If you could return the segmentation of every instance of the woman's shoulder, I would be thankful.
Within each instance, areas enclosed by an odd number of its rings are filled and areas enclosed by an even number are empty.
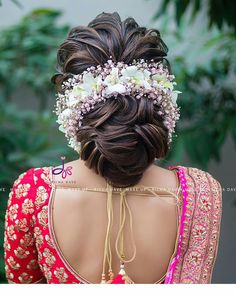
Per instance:
[[[220,220],[222,213],[222,193],[223,189],[219,180],[214,174],[200,168],[194,167],[181,166],[186,179],[187,191],[188,192],[187,197],[188,202],[193,204],[193,206],[196,210],[198,209],[202,212],[206,212],[210,211],[214,213]]]
[[[9,194],[9,200],[8,202],[29,202],[29,200],[34,202],[36,197],[39,195],[39,192],[46,191],[50,186],[51,188],[51,168],[50,166],[48,167],[32,167],[27,169],[23,171],[19,174],[17,176],[14,180]],[[14,198],[16,200],[13,200],[13,196]]]
[[[32,167],[25,170],[19,174],[18,174],[13,183],[13,187],[14,186],[22,185],[26,183],[28,184],[28,187],[32,187],[36,186],[40,179],[49,184],[50,184],[49,179],[50,181],[51,171],[51,166],[44,166],[42,167]]]
[[[217,255],[220,233],[222,210],[222,189],[219,180],[211,173],[196,167],[178,166],[180,172],[180,176],[184,179],[184,186],[185,192],[183,195],[183,204],[181,226],[183,234],[182,238],[183,240],[182,245],[183,261],[181,257],[178,265],[182,265],[181,278],[181,283],[191,282],[194,283],[207,283],[211,282],[212,273]]]
[[[200,168],[189,166],[175,165],[177,166],[173,166],[178,168],[180,179],[182,186],[182,190],[185,191],[186,189],[186,202],[188,202],[188,205],[194,207],[195,209],[199,207],[205,211],[207,211],[211,209],[221,215],[222,211],[222,193],[223,189],[219,179],[212,173]]]
[[[189,178],[190,177],[195,183],[195,184],[199,183],[200,184],[206,182],[207,182],[211,184],[216,184],[221,191],[222,188],[221,183],[219,179],[213,173],[197,167],[187,166],[179,165],[175,165],[177,166],[170,166],[172,167],[176,167],[185,174],[185,176]]]

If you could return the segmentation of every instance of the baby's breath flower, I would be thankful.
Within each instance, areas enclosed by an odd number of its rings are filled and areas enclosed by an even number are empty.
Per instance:
[[[180,91],[174,89],[176,84],[174,75],[170,75],[166,67],[160,62],[140,60],[133,60],[132,64],[126,64],[123,62],[114,63],[110,58],[103,66],[100,65],[87,68],[82,74],[74,75],[62,84],[62,88],[65,94],[57,93],[57,100],[55,113],[58,115],[59,130],[63,132],[68,140],[70,146],[79,153],[80,151],[80,144],[77,140],[76,134],[78,130],[82,125],[84,115],[92,110],[95,104],[105,101],[109,97],[116,99],[118,93],[125,95],[132,95],[138,99],[142,97],[148,97],[152,99],[154,104],[159,106],[158,114],[163,117],[165,126],[168,128],[168,145],[172,140],[172,135],[174,131],[176,123],[180,116],[177,104],[177,98]]]

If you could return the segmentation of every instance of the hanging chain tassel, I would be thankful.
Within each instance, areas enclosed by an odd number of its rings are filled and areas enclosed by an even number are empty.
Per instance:
[[[120,268],[120,270],[118,274],[113,280],[111,283],[112,284],[125,284],[125,280],[124,277],[126,273],[125,274],[124,265],[125,264],[121,263]]]
[[[104,273],[103,272],[100,284],[105,284],[106,282],[106,274]]]
[[[105,243],[104,253],[103,268],[101,282],[99,283],[104,284],[104,283],[108,284],[111,283],[114,277],[114,274],[112,268],[112,258],[110,238],[110,232],[113,222],[113,213],[112,194],[112,187],[107,181],[107,209],[108,223],[106,236]],[[106,279],[105,268],[106,259],[108,261],[109,267],[108,273],[109,279],[109,280]]]
[[[114,274],[112,270],[112,255],[110,241],[110,232],[113,221],[112,189],[112,185],[107,182],[107,212],[108,220],[107,231],[105,241],[104,254],[103,263],[103,267],[100,284],[134,284],[130,277],[126,274],[124,263],[127,263],[133,261],[136,255],[136,247],[133,234],[133,230],[132,213],[126,198],[126,191],[129,189],[124,189],[120,194],[120,224],[118,233],[117,238],[115,244],[116,252],[120,260],[120,271],[114,278]],[[125,222],[126,214],[126,207],[129,214],[131,236],[134,250],[134,254],[129,260],[125,260],[124,249],[124,245],[123,238],[124,240],[124,235],[123,231]],[[107,281],[105,271],[106,259],[108,262],[109,267],[108,272],[109,279]],[[178,203],[178,197],[174,194],[168,191],[171,194],[175,197]],[[120,250],[118,250],[118,243],[121,237],[120,246]],[[154,192],[148,188],[152,193]],[[161,281],[164,276],[159,280]],[[177,224],[178,226],[178,219]]]
[[[112,284],[130,284],[134,283],[132,281],[126,273],[125,270],[123,261],[120,266],[120,270],[118,275],[115,277],[111,283]]]
[[[130,208],[126,199],[125,194],[126,190],[125,190],[119,195],[121,196],[120,203],[120,227],[117,238],[116,243],[116,248],[117,254],[120,259],[121,263],[120,266],[120,270],[117,276],[113,279],[112,284],[132,284],[133,282],[130,278],[126,273],[124,265],[125,262],[130,262],[135,258],[136,254],[136,248],[133,237],[132,218],[132,216]],[[134,253],[131,259],[127,260],[125,260],[124,249],[124,235],[123,231],[126,215],[126,208],[124,207],[127,207],[129,213],[130,219],[130,227],[132,235],[132,239],[134,247]],[[120,253],[118,250],[118,243],[120,236],[121,238]]]
[[[133,233],[132,224],[132,214],[125,196],[126,189],[120,193],[121,198],[120,201],[120,227],[117,238],[116,243],[116,251],[121,263],[120,268],[118,275],[114,279],[114,274],[112,270],[112,256],[110,242],[110,230],[112,225],[113,219],[112,196],[112,187],[107,181],[107,194],[108,192],[107,201],[107,209],[108,221],[106,237],[105,241],[104,254],[103,265],[103,269],[101,279],[101,284],[128,284],[133,283],[132,281],[126,273],[124,266],[124,262],[128,262],[132,261],[135,257],[136,253],[136,247],[133,239],[133,235],[132,236],[134,247],[134,253],[133,257],[129,260],[124,261],[125,257],[123,247],[124,247],[123,242],[123,231],[125,220],[125,205],[129,211],[130,217],[130,224],[131,232]],[[105,265],[107,259],[109,266],[108,275],[110,280],[106,280]],[[119,253],[117,244],[121,235],[121,245],[120,247],[121,249]]]

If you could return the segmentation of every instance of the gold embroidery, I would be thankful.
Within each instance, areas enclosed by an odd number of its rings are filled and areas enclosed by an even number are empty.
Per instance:
[[[36,239],[37,243],[37,244],[42,245],[43,243],[44,238],[43,235],[39,235],[38,237],[37,235],[37,241]]]
[[[33,235],[30,231],[29,233],[24,234],[23,238],[20,239],[20,242],[21,246],[25,247],[32,246],[34,244],[34,240]]]
[[[14,274],[12,273],[11,272],[11,271],[8,265],[6,263],[5,268],[6,278],[10,280],[12,280],[14,278]]]
[[[4,245],[3,245],[5,252],[4,250],[4,255],[6,258],[6,251],[10,251],[11,250],[11,246],[9,242],[7,242],[9,241],[5,239],[4,241]],[[5,235],[4,239],[6,237]]]
[[[35,238],[36,236],[41,234],[41,231],[39,227],[34,227],[34,232]]]
[[[36,243],[36,245],[42,245],[43,243],[43,237],[42,232],[39,227],[35,227],[34,230],[34,235]]]
[[[34,183],[36,186],[38,179],[38,177],[34,175],[33,176]]]
[[[54,248],[54,246],[50,237],[48,236],[50,235],[45,235],[45,240],[46,240],[48,245],[53,248]]]
[[[9,265],[12,269],[17,270],[20,268],[20,264],[16,262],[12,256],[10,256],[7,260],[7,261]]]
[[[186,189],[187,194],[186,199],[186,211],[184,221],[184,225],[182,237],[181,236],[182,241],[178,260],[175,270],[173,274],[173,283],[178,283],[183,281],[185,279],[182,277],[182,271],[183,271],[182,267],[184,259],[184,253],[186,253],[188,246],[189,237],[191,228],[193,212],[194,211],[195,203],[196,200],[194,196],[195,192],[195,188],[194,185],[192,178],[188,175],[186,167],[181,166],[179,172],[180,180],[183,181],[185,176],[187,187],[187,191]],[[184,195],[183,197],[182,195],[182,201],[183,199]]]
[[[48,211],[48,206],[44,206],[40,212],[39,212],[37,216],[38,216],[38,220],[41,225],[42,225],[44,229],[48,226],[48,214],[47,209]]]
[[[205,264],[202,269],[204,269],[203,274],[206,274],[205,280],[202,282],[210,282],[211,280],[213,269],[215,262],[217,254],[220,234],[220,228],[222,212],[222,189],[220,183],[215,179],[208,173],[206,173],[206,175],[210,184],[210,186],[212,194],[212,200],[213,210],[211,210],[212,214],[211,215],[211,220],[213,220],[212,225],[212,230],[207,250],[206,258],[208,257]]]
[[[193,284],[193,280],[190,278],[184,278],[181,282],[181,283],[186,284]]]
[[[195,190],[191,190],[192,195],[189,190],[187,201],[189,205],[185,207],[187,208],[185,218],[185,228],[183,236],[183,246],[186,250],[182,249],[180,254],[181,256],[177,264],[173,282],[184,283],[209,283],[210,281],[215,258],[219,234],[219,229],[221,210],[221,200],[219,196],[219,191],[215,179],[208,173],[196,168],[184,168],[189,172],[185,174],[188,186],[189,186],[189,183],[194,183]],[[189,202],[192,197],[195,198],[189,203]],[[195,204],[191,202],[194,200]]]
[[[32,220],[34,223],[35,225],[36,219],[35,215],[32,215]]]
[[[29,273],[23,272],[18,278],[21,283],[31,283],[32,282],[33,276],[28,274]]]
[[[29,227],[28,227],[26,218],[24,218],[19,220],[17,219],[15,223],[16,223],[15,227],[18,231],[22,231],[27,232],[29,229]]]
[[[211,203],[208,197],[204,194],[200,196],[200,209],[206,212],[208,212],[211,208]]]
[[[58,279],[60,283],[65,283],[67,281],[68,275],[66,273],[64,268],[62,267],[59,268],[58,266],[54,272],[55,275]]]
[[[36,259],[32,259],[32,261],[31,259],[27,265],[27,269],[31,270],[35,270],[39,268],[39,267],[38,263]]]
[[[42,254],[39,250],[38,252],[38,261],[40,262],[41,261],[43,257],[42,258]]]
[[[8,225],[8,210],[6,210],[5,217],[5,229]]]
[[[199,264],[201,259],[201,254],[196,251],[192,251],[192,253],[191,251],[187,257],[188,262],[193,265],[195,266]]]
[[[19,206],[17,205],[19,204],[15,204],[11,206],[10,205],[7,217],[9,216],[10,220],[14,221],[12,220],[16,219]]]
[[[13,192],[13,190],[11,190],[8,197],[7,206],[9,208],[12,202]],[[7,212],[7,211],[6,210],[6,212]]]
[[[44,263],[42,268],[45,276],[48,282],[50,281],[52,277],[52,273],[48,268],[46,264],[45,265]]]
[[[45,260],[48,265],[51,266],[55,263],[56,259],[55,257],[48,248],[45,248],[43,254],[43,255],[46,259]]]
[[[35,218],[33,218],[34,216],[33,214],[32,217],[30,220],[30,227],[32,227],[33,228],[35,224]]]
[[[31,186],[28,182],[27,184],[19,184],[15,191],[15,195],[17,199],[18,198],[19,200],[19,198],[27,196],[29,190]]]
[[[51,186],[50,171],[50,167],[43,167],[43,173],[41,173],[40,177],[41,175],[41,177],[44,181],[44,182],[50,186]]]
[[[48,194],[44,186],[39,186],[37,189],[36,197],[35,202],[36,207],[39,208],[45,201],[48,197]]]
[[[30,213],[28,214],[32,214],[34,211],[33,207],[34,207],[32,200],[27,198],[28,199],[25,199],[23,204],[22,205],[22,213],[26,214]]]
[[[15,233],[15,229],[13,225],[6,227],[7,231],[7,236],[8,234],[9,239],[13,241],[17,239],[17,237]]]
[[[198,236],[197,240],[194,235],[198,232],[199,233],[199,228],[204,231],[200,226],[205,225],[207,232],[209,228],[209,206],[210,202],[209,195],[209,188],[205,178],[204,171],[194,168],[188,168],[189,174],[192,178],[194,182],[195,186],[195,194],[194,192],[195,202],[194,210],[192,213],[191,223],[191,227],[188,239],[189,239],[187,252],[186,255],[186,260],[183,266],[181,276],[181,281],[192,280],[192,283],[199,283],[200,281],[201,270],[202,262],[204,258],[204,254],[206,250],[207,234],[201,241]]]
[[[200,224],[198,224],[193,230],[193,234],[196,239],[201,240],[205,238],[207,233],[206,230],[206,228]]]
[[[16,247],[18,248],[14,250],[14,254],[17,255],[15,256],[21,259],[27,258],[27,256],[31,253],[27,250],[26,250],[19,246],[20,247]]]

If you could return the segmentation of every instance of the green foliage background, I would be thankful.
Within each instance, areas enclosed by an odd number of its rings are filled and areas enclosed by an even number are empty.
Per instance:
[[[55,117],[47,101],[54,96],[54,90],[50,82],[50,78],[55,70],[57,47],[65,37],[69,29],[68,25],[58,25],[57,20],[62,12],[48,9],[39,9],[31,12],[15,25],[1,31],[0,48],[0,187],[5,189],[1,191],[0,206],[0,283],[6,283],[4,267],[3,250],[3,235],[6,205],[11,186],[18,175],[30,167],[60,165],[60,156],[65,155],[68,162],[78,156],[68,147],[64,135],[59,132]],[[178,102],[181,108],[181,119],[178,123],[172,149],[163,163],[171,162],[181,163],[183,156],[187,154],[193,166],[206,169],[211,160],[220,161],[222,147],[228,135],[231,135],[236,145],[236,92],[235,88],[236,62],[236,56],[235,17],[232,20],[231,11],[217,13],[214,9],[213,2],[209,0],[209,26],[202,31],[198,32],[191,38],[191,30],[194,25],[193,16],[196,20],[201,9],[201,1],[171,1],[163,0],[159,11],[154,15],[154,19],[161,16],[160,31],[171,51],[169,58],[178,83],[178,89],[182,92]],[[23,106],[20,110],[14,102],[20,88],[26,88],[31,91],[38,107],[30,110],[23,100],[19,103]],[[171,27],[172,17],[168,9],[170,2],[174,3],[174,10],[178,26]],[[187,7],[192,7],[192,14],[187,13]],[[19,1],[12,1],[19,5]]]

